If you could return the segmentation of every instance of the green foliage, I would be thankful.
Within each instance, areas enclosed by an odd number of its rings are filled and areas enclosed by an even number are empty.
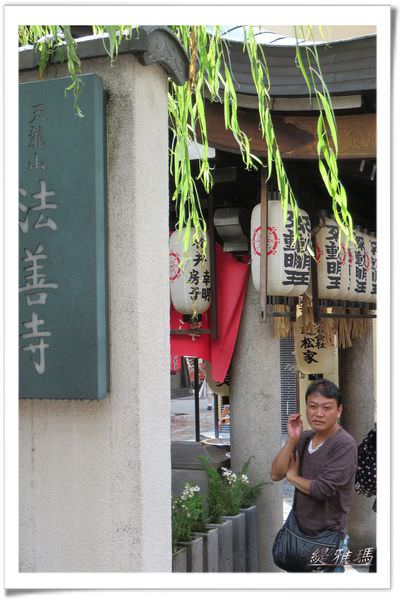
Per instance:
[[[221,26],[215,26],[211,34],[208,27],[199,25],[170,25],[181,44],[190,62],[189,79],[182,87],[169,80],[168,102],[169,124],[172,135],[170,150],[170,172],[174,182],[173,200],[176,204],[177,227],[183,234],[184,257],[190,241],[197,242],[205,256],[207,226],[203,215],[196,181],[192,174],[187,143],[199,141],[204,147],[199,157],[199,170],[198,181],[208,194],[213,186],[212,170],[208,157],[208,138],[205,99],[223,103],[225,126],[232,134],[237,143],[246,169],[256,169],[262,166],[262,160],[250,152],[250,140],[239,125],[237,96],[232,71],[228,44],[221,36]],[[330,95],[321,70],[318,51],[310,27],[295,28],[296,39],[296,62],[306,83],[310,97],[314,94],[319,107],[317,151],[320,175],[331,198],[334,216],[346,239],[354,242],[352,217],[348,209],[346,191],[339,178],[337,161],[338,153],[337,128]],[[284,223],[289,209],[293,212],[294,232],[294,245],[299,242],[299,224],[302,219],[296,199],[287,176],[275,134],[271,112],[270,77],[264,49],[258,44],[252,26],[247,26],[243,49],[247,54],[257,95],[260,125],[267,152],[267,180],[275,172],[282,205]],[[41,77],[50,60],[63,58],[65,50],[68,68],[72,81],[66,90],[73,93],[75,114],[83,116],[77,103],[82,84],[80,60],[76,51],[76,43],[71,35],[70,26],[51,25],[45,26],[19,26],[19,45],[34,44],[41,57],[39,71]],[[104,35],[103,43],[112,64],[117,56],[121,42],[132,35],[133,25],[93,25],[93,33]],[[311,42],[301,46],[298,41],[298,28],[304,38]],[[312,247],[305,248],[313,255]],[[133,28],[138,34],[138,25]],[[191,239],[191,227],[194,231]]]
[[[251,457],[244,464],[239,474],[239,478],[242,483],[241,508],[247,508],[255,504],[256,501],[262,491],[263,486],[269,482],[260,482],[254,485],[251,485],[249,480],[248,471],[251,460]]]
[[[49,62],[55,57],[62,63],[64,60],[64,50],[67,61],[67,66],[71,79],[71,83],[66,89],[64,93],[73,92],[73,109],[76,115],[80,117],[84,116],[79,107],[78,102],[79,97],[82,87],[82,80],[78,77],[81,70],[81,63],[76,51],[76,42],[72,36],[70,26],[66,25],[50,25],[46,26],[19,26],[18,31],[19,46],[34,45],[35,50],[40,53],[39,74],[40,79],[44,77],[44,72]]]
[[[208,478],[208,492],[207,497],[208,517],[211,522],[217,524],[222,522],[222,518],[225,513],[225,506],[224,502],[225,490],[225,484],[219,472],[210,462],[205,456],[198,456],[199,460]]]
[[[285,224],[287,220],[287,213],[289,204],[293,213],[294,245],[300,240],[299,231],[299,222],[304,220],[299,212],[297,201],[291,187],[280,153],[274,129],[270,107],[271,105],[271,99],[269,94],[270,84],[270,77],[265,55],[263,49],[257,44],[252,25],[247,28],[247,35],[245,39],[244,46],[247,50],[251,68],[251,72],[253,80],[258,97],[258,107],[262,136],[266,143],[267,149],[267,179],[271,178],[272,166],[274,165],[276,176],[283,212],[283,223]],[[308,251],[313,255],[313,249],[309,246]]]
[[[312,26],[294,28],[297,41],[296,50],[296,63],[307,85],[310,95],[313,89],[318,105],[319,113],[317,124],[317,150],[320,175],[332,200],[332,208],[335,219],[339,227],[339,248],[341,232],[345,235],[346,240],[355,243],[353,231],[353,220],[348,208],[346,191],[339,178],[337,161],[338,153],[337,127],[330,95],[322,73],[318,51],[313,37]],[[313,44],[299,45],[299,33],[307,42],[312,40]]]
[[[191,537],[194,532],[205,531],[206,527],[206,520],[207,516],[205,502],[203,496],[199,493],[200,489],[198,486],[190,482],[186,482],[182,494],[173,498],[172,507],[172,533],[173,551],[175,551],[178,543],[185,541],[190,541]]]
[[[261,482],[255,485],[251,485],[248,476],[248,470],[251,458],[245,463],[237,475],[232,471],[223,467],[220,471],[214,467],[207,458],[203,456],[198,456],[199,460],[208,477],[208,513],[211,521],[217,523],[221,522],[223,516],[233,516],[239,514],[241,508],[245,508],[250,506],[254,503],[261,492],[263,487],[268,482]]]

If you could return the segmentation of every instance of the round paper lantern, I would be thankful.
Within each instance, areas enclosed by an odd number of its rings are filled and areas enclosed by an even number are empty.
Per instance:
[[[347,273],[348,252],[342,235],[339,240],[339,225],[331,218],[326,218],[323,225],[316,235],[316,254],[319,298],[324,299],[344,299],[348,280]]]
[[[319,327],[315,324],[310,325],[306,331],[302,324],[302,318],[298,316],[295,326],[295,334],[294,339],[296,364],[298,369],[305,374],[323,374],[332,370],[335,358],[335,346],[329,344],[324,335],[320,332]]]
[[[346,250],[346,260],[344,266],[344,272],[345,270],[344,279],[345,279],[344,286],[342,293],[341,299],[352,301],[356,300],[355,299],[355,294],[354,289],[356,284],[355,261],[355,246],[350,242]]]
[[[355,278],[353,290],[354,294],[353,300],[360,302],[367,302],[370,296],[367,289],[368,275],[368,270],[370,270],[370,258],[367,250],[368,242],[367,235],[362,232],[358,227],[354,232],[354,235],[356,242],[354,249],[354,259]]]
[[[294,239],[292,209],[287,210],[287,218],[284,226],[281,202],[277,200],[268,200],[267,263],[267,294],[273,296],[298,296],[303,294],[308,286],[310,275],[311,257],[306,248],[310,245],[311,233],[311,226],[308,214],[303,210],[298,210],[304,221],[299,221],[300,240],[295,246],[291,246]],[[259,204],[254,207],[251,218],[251,270],[253,283],[256,289],[260,291],[260,244],[261,222],[261,205]]]
[[[370,268],[368,276],[367,290],[368,294],[368,302],[372,303],[376,303],[377,285],[377,241],[375,236],[372,234],[368,236],[368,242],[370,262]]]
[[[202,262],[202,256],[199,244],[190,242],[185,258],[183,252],[183,237],[176,230],[170,237],[169,245],[170,251],[169,257],[170,261],[170,290],[172,303],[177,312],[191,315],[204,313],[210,307],[211,289],[210,259],[209,256],[209,241],[207,242],[206,257]],[[195,230],[192,227],[190,240]]]

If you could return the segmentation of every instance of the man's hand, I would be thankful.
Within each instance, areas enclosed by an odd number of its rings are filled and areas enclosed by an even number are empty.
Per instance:
[[[288,418],[287,424],[288,438],[292,441],[296,443],[299,439],[303,430],[303,424],[302,419],[300,413],[295,413],[297,414],[290,415]]]
[[[300,462],[298,449],[296,452],[296,456],[295,460],[292,454],[291,454],[289,466],[286,475],[287,479],[291,484],[293,477],[298,477],[299,473],[299,464]]]

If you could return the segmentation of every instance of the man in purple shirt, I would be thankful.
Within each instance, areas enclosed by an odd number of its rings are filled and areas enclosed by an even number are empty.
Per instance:
[[[343,408],[340,394],[336,385],[327,380],[319,380],[311,383],[306,392],[306,402],[307,418],[312,430],[303,431],[303,425],[300,413],[288,417],[288,439],[272,462],[271,473],[271,480],[278,481],[285,477],[296,489],[296,515],[299,527],[307,535],[311,536],[326,530],[339,531],[344,546],[346,519],[351,507],[357,464],[357,444],[353,437],[338,424]],[[300,470],[300,452],[302,452],[302,474]]]

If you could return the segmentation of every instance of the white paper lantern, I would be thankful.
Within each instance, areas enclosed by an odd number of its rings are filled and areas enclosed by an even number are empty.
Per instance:
[[[170,261],[170,290],[172,303],[176,311],[183,314],[202,314],[210,307],[211,295],[211,280],[209,250],[209,242],[207,240],[206,257],[203,262],[201,252],[198,244],[190,242],[183,264],[180,263],[183,258],[183,237],[176,230],[170,237],[169,245],[170,251],[169,257]],[[195,230],[191,228],[191,240]]]
[[[349,258],[342,234],[339,241],[339,226],[333,219],[327,218],[321,228],[316,235],[316,254],[319,298],[336,300],[345,299],[348,278],[347,265]]]
[[[311,324],[307,331],[303,327],[301,317],[298,317],[295,326],[295,334],[294,338],[296,365],[299,370],[305,374],[323,374],[332,370],[335,363],[336,356],[334,343],[326,340],[316,324]]]
[[[354,262],[355,278],[353,288],[354,295],[353,296],[353,300],[360,302],[367,302],[370,295],[367,290],[367,277],[368,269],[370,269],[370,259],[366,249],[368,244],[367,235],[357,228],[354,232],[356,243],[354,247]]]
[[[355,263],[355,246],[350,241],[346,250],[346,260],[344,266],[344,287],[342,290],[342,294],[341,299],[351,301],[355,301],[355,294],[354,289],[356,284]]]
[[[377,285],[377,238],[373,235],[369,235],[368,238],[369,251],[370,263],[370,267],[367,286],[368,298],[368,302],[372,303],[376,303]]]
[[[298,210],[303,219],[299,221],[300,242],[293,248],[292,243],[294,238],[293,227],[293,216],[291,208],[287,212],[287,222],[283,225],[283,216],[281,202],[277,200],[268,200],[267,263],[267,295],[274,296],[298,296],[303,294],[308,286],[310,275],[311,257],[306,248],[310,245],[311,233],[311,226],[308,214],[303,210]],[[256,289],[260,291],[260,244],[261,222],[261,205],[259,204],[254,207],[251,218],[251,255],[252,259],[251,270],[253,283]]]

